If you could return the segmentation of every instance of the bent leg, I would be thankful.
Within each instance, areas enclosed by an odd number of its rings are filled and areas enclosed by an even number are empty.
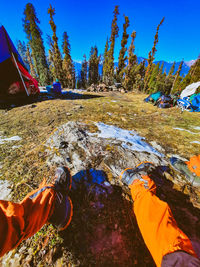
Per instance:
[[[52,186],[44,186],[44,182],[38,189],[30,193],[19,203],[13,203],[9,201],[0,200],[0,221],[1,219],[0,228],[0,256],[2,256],[10,250],[14,248],[20,244],[22,240],[26,239],[34,234],[46,223],[51,216],[54,208],[56,193]]]
[[[196,255],[193,249],[190,241],[188,237],[179,229],[170,209],[167,203],[162,201],[155,195],[156,187],[153,181],[147,176],[143,176],[142,178],[148,181],[148,190],[143,186],[144,182],[137,180],[130,186],[132,197],[134,201],[134,210],[139,227],[145,243],[147,246],[157,266],[161,266],[162,258],[167,254],[177,251],[181,250],[186,252],[196,257]]]

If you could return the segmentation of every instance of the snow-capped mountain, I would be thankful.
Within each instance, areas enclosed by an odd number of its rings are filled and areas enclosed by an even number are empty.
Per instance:
[[[189,61],[185,61],[185,64],[189,67],[190,67],[194,64],[196,64],[194,63],[198,60],[191,60]]]
[[[196,61],[197,60],[193,60],[189,61],[184,61],[183,64],[181,72],[181,75],[184,76],[187,74],[190,68]],[[168,74],[173,64],[173,62],[160,61],[156,61],[154,62],[155,64],[159,63],[161,67],[162,62],[164,62],[163,71],[166,71],[167,75]],[[81,69],[81,63],[76,61],[74,61],[76,73],[78,75],[80,73]],[[138,63],[141,63],[144,59],[145,61],[145,65],[147,65],[147,59],[146,59],[142,57],[137,57]],[[181,62],[176,62],[175,65],[175,72],[177,71],[179,66]],[[99,70],[100,76],[102,73],[102,69],[103,67],[101,63],[99,66]],[[114,64],[116,68],[118,66],[118,62],[116,62]]]

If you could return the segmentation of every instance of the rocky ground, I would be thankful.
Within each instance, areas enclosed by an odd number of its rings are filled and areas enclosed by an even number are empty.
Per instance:
[[[157,195],[163,200],[168,202],[181,229],[191,238],[196,249],[200,251],[200,204],[199,189],[187,183],[181,175],[173,171],[169,165],[169,156],[175,154],[186,158],[199,152],[199,126],[196,114],[182,113],[176,108],[161,110],[149,104],[143,102],[144,95],[138,94],[123,94],[113,93],[84,94],[84,98],[73,95],[73,98],[61,99],[49,100],[10,109],[0,109],[0,115],[1,119],[0,126],[1,135],[0,150],[1,197],[17,201],[21,199],[41,182],[44,176],[49,180],[53,175],[55,167],[63,163],[70,167],[73,177],[73,186],[70,194],[74,207],[73,219],[68,229],[59,234],[51,225],[45,226],[31,238],[24,242],[16,249],[10,252],[1,259],[1,266],[147,266],[155,266],[151,256],[146,247],[139,230],[132,209],[133,204],[128,189],[122,185],[119,179],[119,174],[124,168],[135,166],[141,161],[147,160],[153,162],[156,166],[154,176],[157,187]],[[14,136],[14,140],[7,140]]]

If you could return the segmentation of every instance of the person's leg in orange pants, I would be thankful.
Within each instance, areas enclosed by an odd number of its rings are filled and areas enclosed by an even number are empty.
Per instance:
[[[62,167],[57,169],[55,177],[55,181],[53,184],[47,185],[44,183],[41,184],[38,189],[30,193],[19,203],[12,203],[14,202],[0,200],[0,257],[20,244],[22,240],[27,239],[38,231],[44,224],[49,223],[53,223],[60,231],[66,228],[70,222],[72,217],[72,204],[70,199],[67,195],[68,190],[71,186],[71,176],[67,168]]]
[[[163,258],[166,255],[170,254],[174,257],[174,252],[179,251],[184,251],[193,256],[193,261],[197,262],[200,264],[199,260],[195,258],[196,256],[191,243],[188,237],[179,229],[170,209],[167,203],[162,201],[155,195],[156,191],[156,187],[155,184],[147,175],[141,175],[140,172],[144,174],[145,166],[149,167],[143,163],[144,167],[143,169],[139,167],[139,171],[135,169],[127,169],[121,174],[122,181],[128,185],[131,191],[131,194],[134,201],[134,205],[133,208],[136,216],[137,222],[145,243],[149,250],[157,266],[161,266]],[[163,266],[182,266],[180,265],[171,265],[162,265]],[[190,265],[193,266],[199,266],[197,265]]]

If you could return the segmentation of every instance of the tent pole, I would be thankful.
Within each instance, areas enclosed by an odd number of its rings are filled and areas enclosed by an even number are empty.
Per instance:
[[[12,55],[13,58],[18,71],[21,79],[26,92],[29,97],[29,94],[26,86],[20,71],[15,58],[13,52]]]

